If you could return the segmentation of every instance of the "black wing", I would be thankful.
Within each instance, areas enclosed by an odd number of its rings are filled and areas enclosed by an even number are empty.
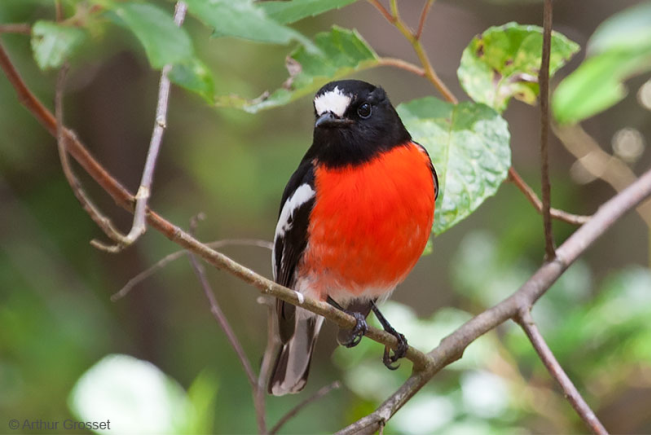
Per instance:
[[[430,169],[433,175],[434,184],[435,188],[435,200],[438,198],[439,194],[439,182],[437,174],[430,157],[425,147],[418,143],[414,141],[412,141],[414,144],[421,148],[422,151],[428,156],[430,161],[429,163]]]
[[[309,160],[304,160],[289,180],[282,197],[279,218],[274,239],[273,258],[274,277],[276,282],[292,289],[296,283],[296,268],[301,260],[307,244],[309,217],[315,202],[315,193],[313,163]],[[295,327],[295,306],[278,300],[276,307],[281,342],[285,343],[293,336]]]

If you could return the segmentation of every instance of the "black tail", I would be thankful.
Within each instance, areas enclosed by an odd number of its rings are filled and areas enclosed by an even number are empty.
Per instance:
[[[297,307],[296,312],[289,320],[293,322],[293,334],[289,337],[283,337],[283,325],[279,325],[282,344],[275,362],[268,385],[268,392],[276,396],[298,393],[303,389],[307,381],[314,347],[323,321],[323,317],[314,315]]]

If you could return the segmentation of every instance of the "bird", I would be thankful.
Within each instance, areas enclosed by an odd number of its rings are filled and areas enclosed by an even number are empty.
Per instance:
[[[351,330],[340,329],[337,341],[348,348],[357,345],[368,328],[366,318],[373,311],[385,330],[397,338],[399,344],[393,354],[385,347],[383,362],[391,370],[408,349],[407,339],[389,324],[377,307],[377,303],[386,299],[415,266],[429,240],[439,188],[437,175],[427,150],[412,139],[383,88],[360,80],[340,80],[325,84],[316,94],[313,101],[315,120],[312,143],[284,189],[273,243],[272,264],[275,282],[308,297],[327,302],[354,317],[357,325]],[[277,298],[274,308],[280,345],[268,382],[268,393],[277,396],[299,393],[306,385],[315,344],[324,318]]]

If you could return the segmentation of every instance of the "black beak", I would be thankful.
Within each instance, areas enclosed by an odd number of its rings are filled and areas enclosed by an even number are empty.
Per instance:
[[[347,121],[343,119],[336,117],[332,112],[326,112],[317,118],[315,124],[315,128],[321,127],[328,128],[335,128],[347,123]]]

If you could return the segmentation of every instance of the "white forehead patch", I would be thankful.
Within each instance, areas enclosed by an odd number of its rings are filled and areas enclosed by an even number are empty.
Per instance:
[[[329,91],[315,98],[314,105],[318,116],[319,116],[327,112],[331,112],[339,117],[343,117],[343,116],[351,101],[351,97],[345,94],[336,86],[332,91]]]

